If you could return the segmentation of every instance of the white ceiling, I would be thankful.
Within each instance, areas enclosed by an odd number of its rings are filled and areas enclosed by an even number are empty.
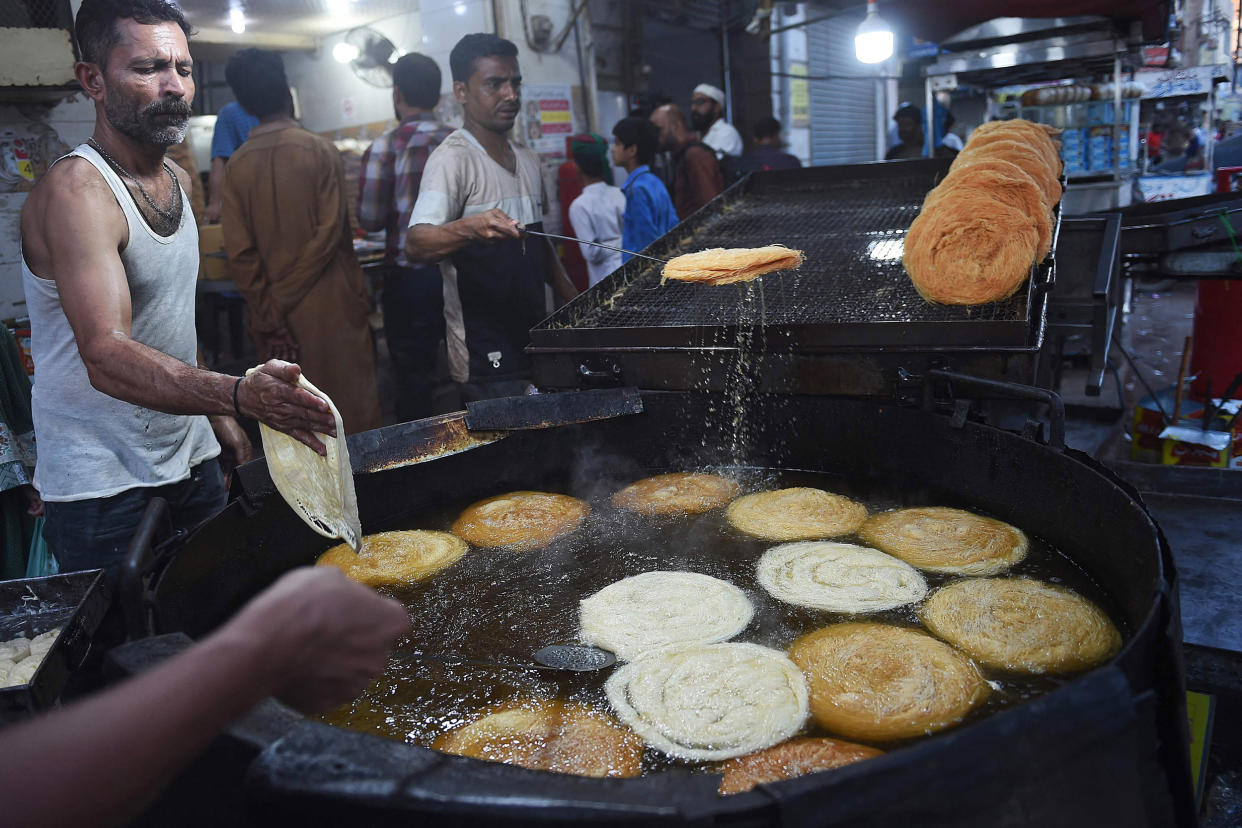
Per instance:
[[[343,31],[393,15],[418,11],[417,0],[180,0],[179,4],[187,18],[198,32],[194,39],[195,44],[218,44],[233,47],[256,46],[278,49],[313,49],[316,38]],[[230,28],[230,9],[239,6],[246,21],[246,32],[237,35]]]

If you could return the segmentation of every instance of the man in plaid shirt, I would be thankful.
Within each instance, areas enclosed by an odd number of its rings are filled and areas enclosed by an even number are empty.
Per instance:
[[[364,154],[360,173],[359,224],[368,231],[386,231],[385,271],[382,298],[385,334],[390,355],[398,420],[407,421],[429,416],[432,412],[432,394],[437,380],[436,365],[438,346],[444,335],[442,280],[438,265],[411,266],[402,247],[428,156],[454,130],[436,120],[432,112],[440,98],[441,72],[434,60],[424,55],[410,52],[395,62],[393,97],[398,126],[376,139]]]

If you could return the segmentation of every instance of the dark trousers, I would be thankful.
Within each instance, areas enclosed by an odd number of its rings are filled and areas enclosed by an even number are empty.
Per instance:
[[[382,296],[385,336],[390,357],[397,420],[405,422],[429,416],[433,413],[432,396],[437,380],[437,363],[438,347],[445,334],[442,277],[438,266],[412,268],[393,265],[385,272]]]
[[[215,458],[191,468],[190,478],[166,486],[133,488],[108,497],[76,501],[45,503],[44,536],[62,572],[99,568],[106,569],[109,581],[115,583],[123,560],[147,505],[153,497],[162,497],[168,502],[174,529],[191,529],[226,506],[227,496],[219,464]]]

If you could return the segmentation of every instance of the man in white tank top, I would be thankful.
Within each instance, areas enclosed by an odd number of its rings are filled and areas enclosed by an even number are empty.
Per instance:
[[[313,432],[334,434],[334,420],[323,401],[295,387],[299,366],[274,360],[244,380],[198,367],[193,301],[198,265],[197,232],[184,191],[190,187],[186,173],[165,163],[165,149],[184,137],[194,92],[186,22],[177,8],[160,0],[84,0],[76,20],[81,57],[74,74],[97,108],[93,137],[52,167],[28,197],[22,213],[23,278],[32,326],[32,347],[36,368],[32,406],[40,455],[34,482],[46,504],[45,536],[64,571],[101,566],[115,571],[151,496],[168,499],[176,527],[190,528],[225,505],[216,438],[241,462],[250,458],[251,447],[233,414],[254,417],[323,451]]]

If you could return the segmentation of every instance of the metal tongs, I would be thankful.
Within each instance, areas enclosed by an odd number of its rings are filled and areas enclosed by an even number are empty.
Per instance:
[[[522,228],[520,232],[527,235],[574,242],[590,245],[644,259],[667,265],[668,260],[658,258],[593,241],[589,241],[567,236],[545,233]]]

